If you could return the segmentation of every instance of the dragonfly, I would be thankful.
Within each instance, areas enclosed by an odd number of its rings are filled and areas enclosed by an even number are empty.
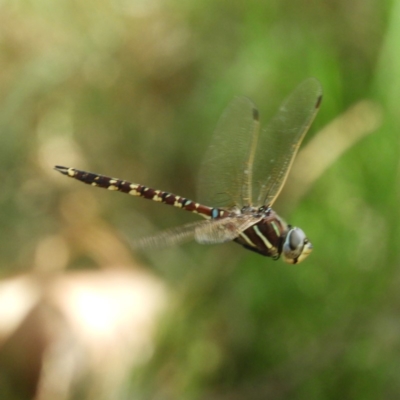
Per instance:
[[[300,263],[312,252],[313,246],[302,229],[288,224],[271,208],[284,184],[301,143],[319,109],[322,99],[322,87],[316,78],[308,78],[299,85],[283,102],[275,115],[265,127],[261,129],[258,109],[249,98],[241,96],[233,99],[220,118],[210,144],[201,165],[198,180],[198,202],[164,191],[119,179],[64,166],[54,166],[55,170],[69,177],[97,187],[121,192],[170,205],[202,216],[206,219],[163,231],[135,242],[138,247],[155,246],[167,246],[194,239],[201,244],[215,244],[233,241],[252,251],[275,260],[282,256],[283,260],[290,264]]]

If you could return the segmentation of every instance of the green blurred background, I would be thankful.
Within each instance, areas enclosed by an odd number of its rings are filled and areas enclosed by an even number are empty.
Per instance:
[[[400,1],[394,1],[182,1],[166,0],[0,1],[0,6],[0,261],[2,281],[31,276],[42,285],[71,274],[127,268],[143,271],[160,281],[169,294],[153,330],[151,348],[141,365],[128,365],[117,382],[99,390],[96,366],[77,373],[63,397],[40,386],[47,345],[35,357],[26,349],[39,347],[29,327],[19,326],[24,351],[12,351],[19,343],[13,332],[0,338],[0,382],[4,399],[46,398],[175,399],[392,399],[400,397],[400,304],[399,197]],[[320,176],[295,208],[290,203],[290,186],[276,208],[290,222],[305,229],[314,246],[314,253],[300,266],[292,266],[261,257],[232,244],[205,247],[194,243],[173,248],[136,253],[129,249],[129,240],[195,220],[196,216],[152,202],[86,187],[51,170],[55,163],[112,175],[195,199],[197,171],[221,112],[235,94],[247,95],[257,103],[263,116],[271,115],[281,100],[309,75],[319,78],[325,91],[322,107],[304,143],[360,99],[372,99],[383,108],[383,122],[380,128],[354,145]],[[67,374],[59,361],[55,382],[63,383]],[[103,360],[96,365],[107,376],[107,362]],[[36,373],[22,372],[30,364]],[[85,348],[80,353],[85,361]]]

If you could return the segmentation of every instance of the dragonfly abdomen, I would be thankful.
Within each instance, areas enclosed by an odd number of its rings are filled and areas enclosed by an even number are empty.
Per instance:
[[[82,182],[93,186],[102,188],[113,191],[118,191],[135,196],[142,197],[146,199],[159,202],[179,208],[183,209],[187,211],[199,214],[206,218],[217,218],[225,216],[225,212],[216,208],[209,207],[195,202],[184,197],[178,196],[168,192],[154,189],[146,186],[111,177],[67,167],[60,166],[56,166],[55,169],[68,177],[76,179]]]

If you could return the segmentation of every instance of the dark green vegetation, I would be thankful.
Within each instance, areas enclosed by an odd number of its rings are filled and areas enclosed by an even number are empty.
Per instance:
[[[100,270],[139,256],[142,266],[168,284],[171,301],[162,315],[150,359],[130,373],[127,398],[232,400],[253,399],[389,399],[400,398],[400,163],[400,60],[399,56],[400,10],[398,1],[263,2],[200,1],[62,1],[0,2],[0,261],[2,278],[32,271]],[[350,148],[322,173],[295,207],[291,203],[290,186],[275,207],[287,221],[303,228],[314,245],[314,253],[297,267],[255,255],[234,244],[207,247],[192,243],[171,249],[151,251],[121,256],[120,247],[107,246],[92,233],[104,229],[112,238],[133,238],[196,220],[193,215],[149,201],[93,189],[65,179],[50,169],[56,164],[91,170],[175,193],[195,200],[197,170],[219,116],[234,95],[243,94],[256,101],[264,124],[280,102],[295,86],[310,75],[319,78],[325,91],[321,109],[305,141],[306,145],[322,128],[363,98],[374,100],[382,107],[383,125]],[[82,383],[76,393],[94,393]],[[313,155],[313,161],[325,157],[322,153]]]

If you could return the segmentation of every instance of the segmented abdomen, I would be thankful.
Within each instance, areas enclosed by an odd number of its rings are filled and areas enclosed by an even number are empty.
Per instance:
[[[127,181],[101,175],[80,170],[73,168],[69,168],[61,166],[56,166],[55,169],[65,175],[90,185],[114,191],[118,191],[151,200],[161,202],[165,204],[180,208],[190,212],[197,213],[207,218],[215,218],[225,216],[225,211],[203,205],[183,197],[177,196],[168,192],[154,189],[143,185],[132,183]]]

